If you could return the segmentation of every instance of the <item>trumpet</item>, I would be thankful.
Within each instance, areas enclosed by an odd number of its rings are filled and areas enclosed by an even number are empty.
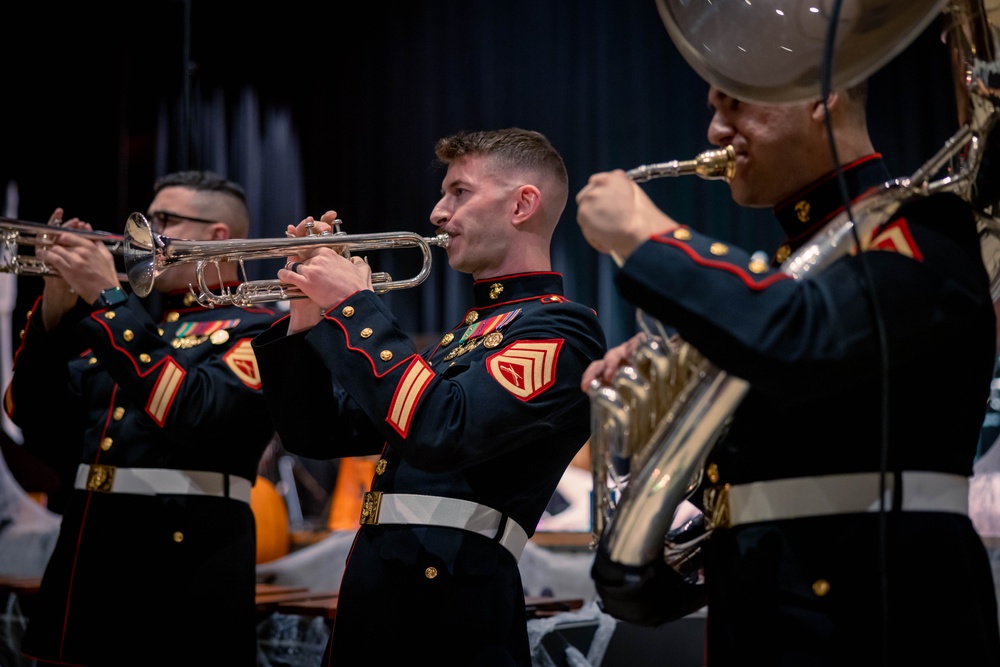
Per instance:
[[[30,222],[0,216],[0,272],[19,275],[42,276],[55,276],[59,274],[35,256],[19,254],[21,246],[38,246],[53,245],[54,237],[60,234],[71,234],[87,239],[101,241],[113,255],[119,256],[123,255],[124,236],[101,231],[93,231],[58,227],[42,223]]]
[[[247,307],[254,304],[306,297],[298,288],[277,279],[246,281],[233,288],[221,287],[219,292],[213,293],[205,277],[205,268],[229,261],[239,262],[242,271],[246,260],[282,258],[299,251],[320,247],[336,248],[344,254],[387,249],[416,248],[422,252],[423,259],[420,271],[412,277],[394,281],[388,273],[376,272],[372,274],[373,291],[380,293],[418,286],[429,276],[432,262],[430,247],[435,246],[447,248],[450,242],[448,233],[428,238],[412,232],[391,232],[350,235],[339,231],[339,220],[333,222],[338,231],[299,237],[271,239],[233,239],[222,241],[195,241],[169,238],[152,232],[148,221],[142,213],[134,212],[127,221],[124,236],[124,262],[131,289],[142,298],[152,291],[156,277],[167,268],[195,261],[198,290],[190,287],[199,304],[209,308],[225,305]]]
[[[635,182],[642,183],[656,178],[695,175],[707,180],[722,180],[729,181],[735,176],[735,150],[730,144],[723,148],[704,151],[691,160],[677,160],[640,166],[627,171],[626,175]]]

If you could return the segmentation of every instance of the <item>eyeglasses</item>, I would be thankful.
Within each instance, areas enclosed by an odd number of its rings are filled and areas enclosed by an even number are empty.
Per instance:
[[[151,230],[155,233],[161,233],[168,226],[184,221],[188,221],[207,224],[214,224],[220,221],[205,219],[178,214],[167,211],[159,210],[147,213],[146,217],[150,224]]]

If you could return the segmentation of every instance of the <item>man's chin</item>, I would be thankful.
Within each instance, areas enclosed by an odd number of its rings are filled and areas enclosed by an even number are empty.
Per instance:
[[[771,208],[775,204],[768,198],[757,195],[744,189],[736,188],[731,188],[731,195],[734,202],[739,205],[746,208]]]

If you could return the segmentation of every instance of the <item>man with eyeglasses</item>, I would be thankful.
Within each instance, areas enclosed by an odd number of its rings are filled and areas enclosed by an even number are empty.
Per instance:
[[[59,275],[45,278],[43,293],[29,314],[5,399],[5,410],[24,433],[25,443],[49,463],[73,457],[77,465],[74,489],[64,509],[59,538],[31,608],[21,652],[38,663],[87,666],[208,664],[256,665],[255,526],[249,500],[259,460],[273,436],[250,339],[270,327],[276,316],[270,308],[201,307],[188,290],[197,270],[190,264],[173,265],[157,276],[155,286],[162,294],[163,319],[152,317],[141,299],[120,286],[113,257],[104,243],[67,233],[54,235],[54,245],[38,248],[39,257]],[[199,171],[174,173],[157,180],[148,216],[154,230],[173,237],[207,242],[246,237],[249,219],[242,187],[215,174]],[[233,263],[224,263],[207,280],[235,284],[237,276]],[[76,218],[62,228],[91,229]],[[56,209],[50,224],[62,217],[63,209]]]

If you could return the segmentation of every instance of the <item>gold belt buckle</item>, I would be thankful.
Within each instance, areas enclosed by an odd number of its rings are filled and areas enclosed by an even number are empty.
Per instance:
[[[112,492],[115,473],[115,466],[96,464],[90,464],[86,485],[86,490],[90,491],[108,493]]]
[[[378,525],[378,520],[380,507],[382,496],[382,492],[376,492],[373,491],[364,493],[360,519],[360,525]]]
[[[709,487],[704,491],[703,498],[705,510],[706,524],[706,529],[711,530],[717,528],[726,528],[730,526],[729,484],[725,484],[720,486]]]

